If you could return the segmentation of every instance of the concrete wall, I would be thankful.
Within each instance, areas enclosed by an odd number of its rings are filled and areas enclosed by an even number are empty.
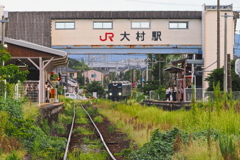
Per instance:
[[[201,45],[201,19],[141,19],[112,19],[114,20],[98,19],[97,21],[113,21],[113,29],[93,29],[93,24],[94,20],[90,19],[82,19],[80,20],[52,20],[52,29],[51,33],[52,41],[52,45],[168,45]],[[68,21],[75,22],[75,30],[55,30],[55,22],[65,22]],[[189,29],[169,29],[169,21],[184,21],[189,23]],[[151,26],[150,29],[131,29],[131,22],[135,21],[140,22],[138,21],[150,22]],[[152,31],[161,31],[161,41],[152,41]],[[114,33],[113,41],[108,40],[106,41],[101,41],[99,36],[105,37],[105,33]],[[138,40],[136,38],[136,32],[142,33],[144,31],[145,35],[144,37],[144,41]],[[125,39],[121,41],[124,35],[120,35],[126,31],[128,35],[129,41]]]
[[[203,87],[205,90],[208,86],[208,83],[204,80],[208,75],[212,71],[217,68],[217,63],[213,63],[218,60],[217,59],[217,10],[207,10],[203,11],[203,31],[204,29],[203,36],[203,49],[202,47],[204,62],[204,68],[206,68],[203,73]],[[220,13],[220,67],[224,67],[224,51],[225,33],[224,35],[225,29],[225,18],[221,16],[223,16],[226,12],[228,16],[233,16],[233,12],[231,11],[225,11],[221,10]],[[232,17],[228,17],[227,20],[227,54],[231,54],[231,60],[233,57],[234,35],[234,27],[235,21]]]

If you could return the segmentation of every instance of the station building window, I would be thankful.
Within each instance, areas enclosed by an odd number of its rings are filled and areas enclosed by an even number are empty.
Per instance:
[[[113,27],[113,22],[108,22],[104,21],[106,22],[96,21],[94,22],[93,23],[93,28],[96,29],[112,29]]]
[[[55,28],[57,29],[61,29],[59,30],[64,29],[62,30],[66,29],[65,30],[71,29],[75,29],[75,22],[55,22]]]
[[[138,29],[142,28],[146,29],[150,28],[150,22],[145,22],[147,21],[143,22],[131,22],[131,28],[134,29]]]
[[[91,76],[92,78],[96,78],[97,77],[96,74],[92,74]]]
[[[178,21],[170,21],[169,24],[169,29],[188,29],[188,22],[184,22],[180,21],[176,22]]]

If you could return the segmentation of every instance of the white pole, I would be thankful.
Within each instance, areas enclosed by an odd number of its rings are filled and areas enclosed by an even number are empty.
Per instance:
[[[227,14],[226,12],[224,16],[225,20],[225,24],[224,27],[225,25],[224,38],[225,36],[224,43],[224,91],[227,92]]]

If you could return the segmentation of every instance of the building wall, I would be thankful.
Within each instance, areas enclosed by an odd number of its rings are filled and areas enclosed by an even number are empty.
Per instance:
[[[55,19],[63,19],[74,20],[78,19],[87,20],[99,20],[104,18],[108,20],[123,19],[149,19],[147,20],[156,19],[201,19],[201,11],[70,11],[66,12],[66,11],[53,12],[49,11],[50,12],[9,12],[8,15],[9,21],[7,31],[7,37],[16,39],[20,39],[24,40],[45,46],[50,47],[52,46],[51,41],[52,43],[51,36],[51,30],[54,26],[51,25],[51,21]],[[91,27],[92,29],[92,24]]]
[[[87,76],[90,82],[95,81],[100,81],[101,83],[103,75],[101,72],[94,70],[90,70],[85,72],[84,71],[83,75],[85,78],[86,80]],[[92,75],[96,75],[96,77],[92,77]]]
[[[53,46],[64,45],[126,45],[190,45],[201,45],[201,19],[116,19],[112,20],[102,19],[95,20],[91,19],[69,20],[62,20],[52,20],[52,30],[51,34]],[[113,21],[113,29],[93,29],[93,21]],[[75,30],[63,30],[55,29],[55,23],[58,22],[75,22]],[[169,29],[169,21],[181,21],[188,22],[189,29]],[[150,22],[151,26],[149,29],[131,29],[131,22],[141,22],[139,21]],[[152,31],[161,31],[161,40],[155,41],[152,40]],[[113,42],[109,39],[105,41],[100,41],[100,35],[103,39],[105,37],[105,33],[114,33]],[[138,32],[140,33],[145,32],[144,41],[140,38],[139,42],[136,38],[136,33]],[[125,31],[128,35],[129,41],[126,39],[121,40]]]
[[[68,72],[68,76],[71,78],[76,79],[77,77],[77,72]],[[73,76],[70,76],[71,75]]]
[[[208,84],[206,80],[205,82],[204,80],[208,75],[212,71],[217,68],[217,63],[213,63],[217,61],[217,10],[205,10],[203,13],[204,16],[203,21],[203,25],[204,33],[203,38],[204,36],[203,46],[204,68],[206,68],[203,73],[203,88],[208,88]],[[221,16],[223,16],[226,12],[227,14],[228,15],[233,16],[233,12],[231,11],[227,11],[221,10],[220,13],[220,67],[224,67],[224,55],[225,31],[225,18]],[[235,21],[232,17],[228,17],[227,20],[227,54],[231,54],[231,60],[233,57],[234,37],[234,29]]]

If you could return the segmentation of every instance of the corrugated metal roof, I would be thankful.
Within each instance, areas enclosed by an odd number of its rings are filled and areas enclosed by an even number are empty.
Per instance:
[[[32,49],[44,52],[49,53],[60,56],[67,56],[67,53],[63,51],[58,50],[43,46],[36,44],[26,41],[22,40],[18,40],[10,38],[4,37],[4,42],[12,44],[23,47]],[[1,42],[2,38],[0,35],[0,40]]]

